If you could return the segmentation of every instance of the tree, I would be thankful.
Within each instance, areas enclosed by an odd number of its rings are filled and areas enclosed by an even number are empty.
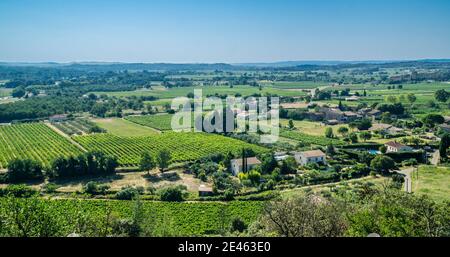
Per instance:
[[[148,173],[149,175],[150,170],[151,170],[155,168],[155,162],[153,158],[148,152],[144,152],[141,157],[140,164],[140,170],[145,171],[149,172]]]
[[[387,147],[384,145],[383,145],[379,147],[379,151],[384,154],[387,152]]]
[[[291,174],[296,173],[297,169],[297,163],[294,157],[290,156],[289,157],[282,161],[282,166],[281,164],[280,170],[281,174]]]
[[[349,130],[347,127],[342,126],[338,128],[337,132],[343,136],[341,137],[344,137],[348,134]]]
[[[435,92],[435,99],[440,102],[445,102],[443,103],[447,102],[450,97],[450,93],[448,92],[444,89],[440,89]]]
[[[372,123],[370,119],[366,118],[364,118],[358,121],[353,122],[356,123],[356,127],[360,130],[368,130],[371,126],[372,128]]]
[[[385,123],[389,124],[393,122],[392,117],[391,119],[391,114],[388,112],[383,112],[381,116],[381,122],[383,123]]]
[[[447,153],[448,149],[450,146],[450,134],[448,133],[442,137],[440,142],[439,147],[440,156],[441,160],[446,160],[447,158]]]
[[[160,168],[161,172],[164,172],[164,169],[168,168],[168,166],[170,162],[171,158],[171,154],[169,150],[165,149],[163,149],[159,151],[157,159],[157,163],[159,168]]]
[[[398,99],[397,97],[393,95],[388,95],[390,96],[387,96],[385,100],[387,100],[385,101],[391,103],[395,103],[399,100]]]
[[[357,143],[358,142],[358,138],[357,134],[353,132],[354,133],[350,133],[348,136],[349,140],[353,143]]]
[[[254,185],[258,185],[260,183],[261,175],[258,171],[254,170],[251,170],[247,175],[247,179],[249,179],[252,183]]]
[[[333,138],[334,137],[333,130],[331,127],[327,127],[325,131],[325,137],[329,138]]]
[[[105,117],[105,115],[108,110],[108,109],[105,104],[99,103],[95,103],[90,112],[94,115],[98,116],[99,117]]]
[[[346,230],[345,209],[344,205],[337,201],[319,200],[319,197],[315,195],[299,195],[288,198],[270,202],[264,207],[260,225],[270,234],[286,237],[333,237],[342,236]]]
[[[407,96],[408,101],[412,104],[415,102],[416,102],[417,98],[413,93],[409,93]]]
[[[12,96],[18,98],[19,98],[23,97],[26,93],[25,89],[23,89],[25,88],[21,86],[16,88],[12,91]]]
[[[174,186],[161,189],[159,192],[160,197],[162,201],[176,202],[180,202],[184,200],[184,195],[187,188],[185,187],[187,186],[179,185],[178,186]]]
[[[366,141],[371,139],[372,138],[372,134],[370,132],[364,131],[365,132],[361,132],[359,136],[365,143]]]
[[[295,128],[294,123],[292,119],[290,119],[288,123],[289,130],[290,129],[294,129]]]
[[[43,178],[42,167],[40,163],[36,161],[28,159],[13,159],[8,163],[7,172],[7,178],[8,182],[21,182],[29,180],[35,180]]]
[[[370,165],[372,169],[382,174],[388,174],[390,170],[394,169],[395,167],[395,163],[393,159],[387,156],[382,155],[378,155],[371,161]]]
[[[273,153],[272,153],[267,156],[264,156],[262,160],[262,162],[260,166],[261,172],[263,174],[270,174],[278,165]]]
[[[436,114],[427,114],[422,120],[422,121],[425,125],[429,127],[433,127],[437,124],[440,124],[444,123],[445,119],[442,115]]]
[[[230,227],[231,232],[233,232],[237,231],[242,233],[246,228],[247,230],[247,226],[244,221],[237,217],[238,218],[234,218],[231,223],[231,229]]]

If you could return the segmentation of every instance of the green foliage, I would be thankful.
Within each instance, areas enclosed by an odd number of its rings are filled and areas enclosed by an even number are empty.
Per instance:
[[[155,115],[135,116],[128,116],[124,119],[126,119],[132,122],[145,126],[151,127],[160,130],[164,131],[167,130],[172,130],[171,123],[171,122],[173,115],[167,114],[163,115]]]
[[[233,232],[242,232],[247,229],[247,226],[244,221],[242,221],[239,217],[232,219],[230,231]]]
[[[327,127],[325,130],[325,137],[328,138],[332,138],[334,137],[333,130],[331,127]]]
[[[395,163],[393,159],[387,156],[382,155],[378,155],[371,161],[370,166],[373,169],[378,172],[382,174],[388,174],[390,170],[394,169],[395,167]]]
[[[50,178],[58,178],[79,177],[89,175],[104,175],[113,174],[118,165],[116,158],[111,156],[106,155],[100,152],[89,152],[76,156],[77,157],[70,156],[66,158],[64,157],[58,157],[52,162],[51,167],[49,174]]]
[[[49,166],[52,160],[59,156],[66,156],[80,154],[81,150],[71,143],[65,138],[54,131],[43,123],[30,123],[32,124],[10,125],[0,126],[0,168],[6,168],[8,162],[16,158],[23,159],[31,159],[39,162],[44,166]]]
[[[448,133],[443,136],[442,137],[439,146],[440,158],[443,160],[447,160],[447,152],[450,146],[450,134]]]
[[[36,161],[27,159],[22,160],[20,159],[14,159],[9,162],[8,166],[7,175],[7,181],[13,183],[26,181],[31,180],[39,180],[43,178],[42,167],[40,163]]]
[[[157,157],[157,162],[158,166],[162,173],[167,168],[168,168],[170,162],[172,157],[171,158],[171,153],[169,150],[165,149],[161,149],[158,154]]]
[[[427,114],[422,120],[423,123],[429,127],[433,127],[437,124],[441,124],[444,123],[445,120],[443,116],[438,114]]]
[[[155,236],[171,236],[175,235],[184,236],[218,235],[222,228],[229,228],[231,224],[231,219],[225,217],[238,217],[248,225],[257,219],[261,212],[264,202],[254,201],[206,202],[188,202],[184,203],[174,202],[142,201],[136,212],[137,205],[135,201],[76,200],[72,199],[57,199],[53,200],[39,199],[0,198],[0,216],[4,226],[0,226],[0,236],[25,236],[19,225],[26,225],[26,236],[44,236],[40,231],[46,231],[45,236],[60,236],[64,237],[74,232],[82,236],[97,236],[102,237],[119,234],[119,231],[132,231],[119,229],[117,223],[121,220],[127,220],[128,225],[123,225],[122,228],[134,223],[142,217],[151,217],[151,223],[149,229],[149,234]],[[15,217],[16,213],[23,215],[16,223]],[[47,221],[47,218],[49,222],[38,224],[38,220]],[[50,227],[46,229],[40,229],[43,224]],[[120,220],[114,220],[116,216]],[[25,220],[26,214],[29,218]]]
[[[207,156],[213,153],[220,153],[224,154],[231,152],[236,155],[240,152],[242,148],[252,148],[255,152],[260,153],[267,151],[265,148],[254,145],[235,139],[218,135],[205,133],[184,133],[166,132],[162,134],[152,135],[141,137],[121,137],[110,134],[96,134],[84,136],[77,136],[73,138],[85,148],[92,151],[100,151],[118,158],[119,166],[138,166],[143,152],[147,151],[153,156],[157,156],[160,150],[165,149],[169,149],[172,155],[171,162],[180,162],[194,160]]]
[[[0,188],[0,197],[6,196],[21,197],[30,197],[33,195],[37,194],[37,191],[26,185],[20,184],[18,185],[8,185],[8,186],[4,188]]]
[[[172,202],[179,202],[183,201],[186,193],[187,188],[185,186],[179,185],[180,186],[175,186],[163,188],[159,190],[160,199],[163,201]]]
[[[119,200],[132,200],[138,197],[139,195],[144,193],[144,188],[139,187],[135,187],[127,186],[125,187],[123,187],[120,191],[116,193],[115,198]]]
[[[144,152],[141,156],[140,165],[140,170],[145,171],[149,171],[155,168],[156,164],[153,158],[148,152]]]
[[[92,181],[91,181],[87,183],[83,186],[83,188],[84,192],[93,195],[98,195],[98,194],[102,195],[106,194],[109,189],[109,187],[108,185],[100,184],[96,182]]]
[[[293,131],[281,130],[280,136],[295,140],[300,142],[305,145],[318,145],[325,146],[331,144],[338,146],[344,144],[344,142],[340,140],[332,138],[328,138],[319,136],[314,136],[302,133],[298,131]]]
[[[440,89],[435,92],[435,99],[440,102],[447,102],[450,97],[450,92],[448,92],[444,89]]]
[[[290,156],[289,157],[282,161],[282,163],[280,167],[280,170],[281,174],[289,174],[296,173],[298,165],[294,157]]]

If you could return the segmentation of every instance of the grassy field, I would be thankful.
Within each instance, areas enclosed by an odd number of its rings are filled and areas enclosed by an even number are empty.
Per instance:
[[[330,83],[321,82],[305,81],[301,82],[280,82],[268,83],[265,85],[283,89],[311,89],[324,86],[326,86]]]
[[[348,128],[348,125],[344,124],[330,126],[326,125],[321,124],[320,122],[304,121],[293,121],[294,123],[295,128],[299,131],[306,134],[316,136],[324,136],[326,128],[330,127],[334,130],[333,131],[336,136],[339,136],[337,132],[338,128],[342,126]],[[280,119],[280,122],[282,126],[287,126],[289,121],[288,119]]]
[[[298,142],[300,142],[307,146],[311,145],[315,145],[326,146],[331,144],[336,146],[344,144],[344,142],[338,139],[334,138],[326,138],[325,136],[317,135],[311,135],[301,132],[297,130],[283,130],[285,129],[281,130],[280,136],[286,138],[294,140]]]
[[[157,97],[161,99],[165,99],[177,97],[185,97],[189,93],[193,93],[195,89],[202,89],[204,98],[205,96],[218,94],[221,95],[234,95],[238,93],[244,96],[249,96],[253,94],[261,94],[263,95],[267,93],[272,94],[276,94],[280,96],[298,96],[305,95],[305,93],[300,91],[294,91],[286,89],[277,88],[273,87],[263,87],[261,92],[258,87],[254,87],[241,85],[239,86],[234,86],[231,88],[228,86],[216,86],[194,87],[180,87],[168,89],[162,88],[160,87],[152,89],[146,90],[126,91],[116,92],[93,92],[99,95],[104,94],[111,96],[121,97],[132,96],[153,96]]]
[[[94,119],[93,121],[97,124],[102,128],[107,130],[107,132],[113,134],[117,136],[129,137],[134,136],[144,136],[156,134],[158,133],[156,130],[134,123],[124,119],[118,118],[112,118],[108,119]]]
[[[436,200],[450,200],[450,167],[421,166],[420,165],[419,171],[412,174],[412,191],[417,194],[425,194]]]
[[[0,97],[4,97],[11,96],[12,90],[13,89],[5,88],[0,88]]]

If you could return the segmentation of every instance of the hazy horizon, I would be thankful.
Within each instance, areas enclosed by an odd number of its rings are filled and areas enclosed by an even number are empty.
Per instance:
[[[433,59],[450,59],[450,1],[441,0],[421,1],[417,0],[373,1],[339,0],[299,1],[234,0],[222,1],[191,0],[147,1],[134,0],[123,2],[102,0],[92,1],[20,0],[22,1],[2,0],[0,4],[0,34],[4,36],[0,42],[0,62],[56,62],[60,63],[81,62],[164,63],[265,63],[299,61],[385,61]]]

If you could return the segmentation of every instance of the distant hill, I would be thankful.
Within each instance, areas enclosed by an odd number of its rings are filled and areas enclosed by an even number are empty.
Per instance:
[[[183,64],[171,63],[133,63],[111,62],[79,62],[67,63],[45,62],[39,63],[17,62],[0,62],[0,66],[7,67],[36,68],[54,68],[64,70],[87,71],[107,72],[108,71],[122,71],[126,70],[133,71],[139,71],[143,70],[154,71],[213,71],[217,70],[224,71],[230,71],[246,69],[251,70],[269,70],[273,69],[278,70],[299,70],[334,69],[358,67],[370,67],[375,66],[388,68],[391,67],[406,66],[411,67],[422,66],[431,67],[444,65],[448,67],[450,64],[450,59],[424,59],[422,60],[413,60],[409,61],[395,60],[378,60],[356,61],[317,61],[313,60],[309,61],[290,61],[259,63],[236,63],[232,64],[222,63],[187,63]]]

